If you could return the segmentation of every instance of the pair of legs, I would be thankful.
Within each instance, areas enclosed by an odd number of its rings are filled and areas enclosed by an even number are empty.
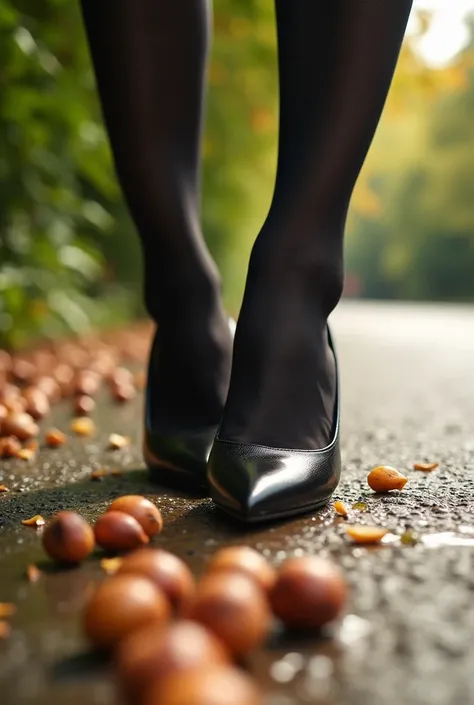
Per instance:
[[[343,235],[349,199],[384,106],[413,0],[275,0],[277,13],[280,102],[280,129],[277,177],[270,211],[253,247],[243,303],[233,346],[220,296],[219,276],[203,240],[200,223],[200,149],[204,86],[210,32],[209,0],[81,0],[105,118],[120,181],[142,242],[144,255],[146,303],[150,314],[160,326],[161,354],[154,384],[162,403],[164,428],[217,425],[222,417],[221,438],[282,448],[315,449],[328,444],[333,423],[335,384],[334,358],[328,345],[326,321],[340,298],[343,284]]]

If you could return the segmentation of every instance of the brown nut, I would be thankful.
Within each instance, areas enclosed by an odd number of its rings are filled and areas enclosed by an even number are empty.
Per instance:
[[[157,507],[149,500],[144,497],[136,495],[127,495],[118,498],[112,502],[107,511],[121,511],[134,517],[142,527],[146,534],[150,537],[160,533],[163,528],[163,521],[161,513]]]
[[[33,419],[38,420],[43,418],[50,413],[50,404],[48,398],[44,392],[37,387],[31,387],[31,386],[24,390],[23,395],[26,402],[25,410]]]
[[[136,391],[134,387],[130,384],[122,384],[115,387],[113,391],[113,395],[114,399],[118,402],[126,402],[132,400],[136,395]]]
[[[219,550],[213,555],[208,566],[208,573],[212,573],[220,571],[229,570],[240,572],[255,580],[264,591],[268,591],[274,585],[276,578],[276,572],[264,556],[255,550],[247,546],[230,546]]]
[[[58,429],[54,428],[48,431],[45,436],[45,442],[49,447],[53,448],[58,447],[64,445],[67,441],[66,435]]]
[[[46,553],[52,558],[62,563],[73,564],[81,562],[90,555],[94,548],[94,533],[92,529],[85,519],[75,512],[71,511],[64,511],[57,514],[46,526],[43,535],[43,546]]]
[[[13,435],[21,441],[25,441],[38,435],[39,429],[33,418],[29,414],[22,412],[9,414],[2,422],[2,433],[5,435]]]
[[[148,543],[149,539],[136,519],[128,514],[117,511],[106,511],[97,521],[94,527],[95,538],[98,545],[110,552],[123,552],[132,550],[142,546]]]
[[[367,481],[372,490],[376,492],[387,492],[391,490],[401,490],[409,480],[396,469],[390,466],[378,466],[372,469],[367,478]]]
[[[181,613],[194,597],[196,589],[194,577],[189,569],[181,559],[166,551],[159,549],[144,548],[133,552],[123,560],[118,570],[118,574],[137,574],[148,578],[161,589],[168,598],[173,608]]]
[[[183,673],[193,668],[216,664],[225,664],[230,662],[230,656],[222,643],[204,627],[194,622],[183,620],[169,625],[148,625],[134,632],[121,642],[117,650],[115,662],[121,686],[131,703],[141,702],[144,694],[154,682],[176,672]]]
[[[270,624],[270,614],[267,601],[263,592],[254,581],[241,573],[227,572],[206,575],[199,584],[196,596],[185,612],[186,616],[206,626],[237,656],[242,656],[261,644],[268,635]]]
[[[170,617],[170,608],[166,597],[148,580],[139,576],[124,575],[111,577],[100,585],[90,599],[85,609],[83,622],[84,632],[91,643],[97,648],[106,649],[110,648],[136,630],[151,623],[159,624],[165,622]]]
[[[92,397],[85,395],[81,395],[76,398],[74,404],[74,412],[82,416],[86,416],[91,414],[94,410],[96,406],[94,399]]]
[[[36,380],[36,385],[47,397],[51,404],[54,404],[60,400],[62,396],[62,390],[60,385],[58,381],[52,377],[47,375],[40,377]]]
[[[21,444],[15,436],[8,436],[0,439],[0,458],[9,458],[16,457],[18,453],[21,449]]]
[[[337,618],[345,605],[347,597],[347,586],[341,572],[334,564],[314,556],[288,559],[282,566],[275,585],[270,594],[270,603],[274,613],[280,619],[289,627],[299,629],[318,629]]]
[[[82,370],[77,373],[74,384],[74,388],[75,394],[81,396],[83,395],[92,397],[97,393],[100,382],[100,378],[98,374],[90,370]]]
[[[263,705],[262,695],[255,681],[247,674],[234,667],[228,666],[210,666],[203,668],[197,668],[186,673],[185,677],[179,673],[172,674],[162,681],[157,680],[143,700],[145,705]]]

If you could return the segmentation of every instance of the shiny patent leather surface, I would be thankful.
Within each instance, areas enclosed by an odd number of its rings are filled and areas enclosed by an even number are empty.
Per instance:
[[[208,479],[212,498],[218,506],[244,521],[251,522],[282,518],[313,510],[327,503],[339,483],[341,471],[340,445],[339,441],[340,409],[339,383],[336,358],[337,382],[332,442],[325,448],[316,450],[294,450],[228,441],[217,436],[210,455],[208,466]],[[329,341],[334,353],[333,343],[329,333]]]
[[[145,407],[145,428],[143,448],[144,459],[149,469],[151,478],[159,483],[193,489],[200,489],[207,488],[206,469],[208,459],[217,429],[217,425],[208,427],[193,429],[174,429],[169,431],[157,428],[153,421],[152,406],[160,401],[153,399],[153,391],[147,383]],[[155,347],[159,343],[156,335],[150,357],[150,367],[156,353]],[[236,325],[234,320],[229,318],[229,328],[234,335]],[[148,379],[154,378],[149,374]]]

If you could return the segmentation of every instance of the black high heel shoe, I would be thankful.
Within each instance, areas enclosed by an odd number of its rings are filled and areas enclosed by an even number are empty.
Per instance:
[[[331,442],[325,448],[316,450],[300,450],[284,449],[252,444],[246,444],[220,439],[218,433],[211,451],[207,474],[212,499],[219,507],[242,521],[249,523],[283,518],[312,511],[325,505],[333,494],[339,482],[341,470],[341,462],[339,436],[340,420],[340,400],[338,366],[332,338],[328,329],[329,343],[335,357],[336,371],[336,392],[332,438]]]
[[[153,391],[147,383],[145,405],[145,428],[143,446],[143,454],[152,480],[167,485],[184,489],[199,490],[207,489],[206,468],[209,455],[217,430],[217,426],[211,426],[193,429],[177,429],[170,431],[156,428],[153,416],[154,405],[159,404],[159,400],[154,398]],[[155,353],[155,347],[159,343],[156,335],[150,355],[148,379],[152,379],[150,369]],[[233,336],[236,325],[234,320],[229,317],[229,327]]]

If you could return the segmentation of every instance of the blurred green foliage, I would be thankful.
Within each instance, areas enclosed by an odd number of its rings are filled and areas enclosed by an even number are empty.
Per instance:
[[[141,265],[138,241],[118,188],[103,127],[78,4],[64,0],[0,0],[0,343],[18,346],[37,336],[54,336],[118,322],[143,312],[141,300]],[[363,296],[426,299],[474,300],[474,236],[474,130],[471,126],[474,106],[474,47],[468,47],[448,69],[436,72],[424,66],[407,41],[382,124],[356,190],[348,232],[348,270],[358,281]],[[272,0],[215,0],[215,35],[210,67],[207,125],[203,146],[204,233],[223,274],[227,306],[234,311],[239,305],[250,248],[270,202],[276,159],[277,109],[276,35]]]
[[[390,102],[373,148],[374,158],[368,160],[363,177],[369,184],[379,204],[375,213],[354,212],[352,216],[347,249],[348,270],[359,279],[362,294],[369,297],[417,300],[474,301],[474,90],[474,34],[473,41],[438,77],[432,72],[433,85],[439,84],[438,90],[424,94],[419,90],[406,111],[391,111]]]
[[[82,332],[93,326],[119,321],[141,311],[140,256],[136,235],[125,210],[113,172],[108,144],[104,133],[78,3],[65,0],[0,0],[0,305],[0,342],[17,347],[36,335],[56,336],[70,330]],[[205,232],[228,285],[226,290],[229,306],[237,306],[245,272],[246,254],[271,192],[276,114],[275,34],[272,2],[262,4],[255,0],[218,0],[215,9],[216,38],[209,75],[210,87],[208,123],[204,147]]]

